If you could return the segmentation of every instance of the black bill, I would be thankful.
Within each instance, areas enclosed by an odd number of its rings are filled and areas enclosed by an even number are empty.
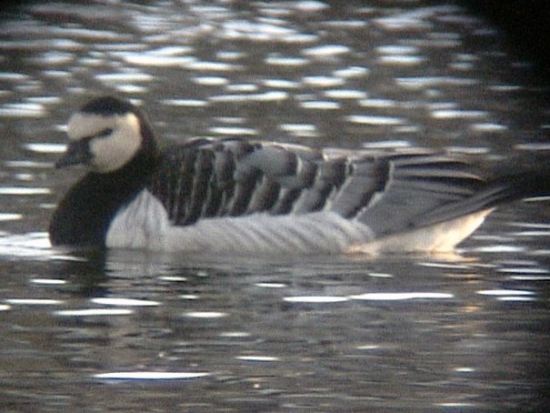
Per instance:
[[[57,169],[73,165],[82,164],[87,165],[92,157],[89,146],[89,139],[81,139],[77,141],[70,142],[63,156],[54,164]]]

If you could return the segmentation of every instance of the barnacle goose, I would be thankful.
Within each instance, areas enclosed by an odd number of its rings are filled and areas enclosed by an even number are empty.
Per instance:
[[[212,253],[370,253],[450,250],[474,231],[498,204],[531,195],[547,194],[550,190],[547,178],[521,174],[487,182],[472,172],[467,163],[440,154],[424,151],[382,153],[317,150],[303,146],[253,140],[232,139],[197,139],[160,151],[150,124],[140,110],[129,102],[113,97],[99,97],[90,101],[71,117],[68,123],[69,144],[65,154],[55,165],[59,168],[77,164],[85,164],[90,171],[69,190],[58,206],[51,220],[49,231],[51,244]]]

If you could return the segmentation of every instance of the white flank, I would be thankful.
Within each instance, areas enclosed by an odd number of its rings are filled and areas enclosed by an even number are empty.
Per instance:
[[[170,222],[166,211],[160,202],[148,191],[144,190],[127,206],[114,219],[108,231],[106,243],[108,247],[201,253],[264,254],[366,253],[373,254],[384,252],[448,251],[474,231],[483,221],[490,209],[446,222],[404,233],[377,239],[367,226],[356,220],[348,220],[333,212],[325,211],[306,214],[294,214],[282,216],[274,216],[267,214],[255,214],[239,217],[203,219],[193,225],[185,226],[175,226]]]
[[[351,245],[365,242],[373,238],[371,231],[363,224],[345,219],[333,212],[321,212],[299,215],[274,216],[266,214],[256,214],[240,217],[204,219],[193,225],[185,226],[173,226],[162,204],[148,191],[144,190],[129,205],[122,209],[112,223],[107,234],[107,247],[145,249],[163,251],[212,252],[227,253],[261,253],[265,254],[280,253],[341,253]]]

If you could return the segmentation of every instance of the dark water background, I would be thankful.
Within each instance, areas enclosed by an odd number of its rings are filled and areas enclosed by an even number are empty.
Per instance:
[[[374,1],[326,2],[304,1],[291,2],[223,1],[81,2],[35,2],[3,9],[0,29],[0,412],[56,411],[314,412],[495,412],[544,411],[549,401],[550,229],[548,200],[521,202],[499,209],[454,256],[430,257],[398,256],[370,259],[365,257],[249,258],[171,256],[118,251],[103,255],[51,249],[44,232],[54,205],[80,172],[56,172],[51,166],[65,146],[64,124],[72,110],[94,94],[113,93],[142,104],[164,142],[202,136],[241,136],[348,148],[422,146],[457,152],[486,169],[535,165],[547,156],[550,125],[548,91],[526,57],[514,54],[500,29],[452,1]]]

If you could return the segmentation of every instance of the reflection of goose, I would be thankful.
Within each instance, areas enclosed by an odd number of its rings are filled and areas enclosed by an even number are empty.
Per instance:
[[[198,139],[160,151],[150,125],[140,111],[130,103],[111,97],[100,97],[89,102],[70,118],[68,129],[70,143],[66,153],[57,163],[58,168],[78,163],[87,165],[91,171],[71,188],[54,213],[50,226],[50,239],[53,244],[84,245],[174,251],[249,253],[321,253],[434,251],[449,250],[473,232],[497,204],[526,196],[548,194],[550,189],[549,181],[524,174],[486,182],[473,173],[466,163],[426,151],[390,153],[320,151],[302,146],[238,139]]]

